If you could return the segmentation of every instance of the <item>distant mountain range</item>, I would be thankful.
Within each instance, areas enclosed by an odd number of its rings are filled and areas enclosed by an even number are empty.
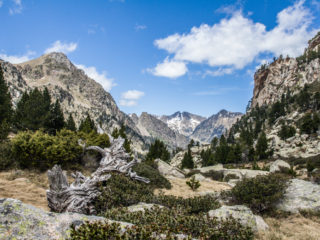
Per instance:
[[[145,112],[139,117],[135,114],[130,115],[136,126],[144,136],[161,139],[169,145],[175,145],[178,147],[185,147],[191,139],[193,139],[202,143],[209,143],[215,136],[219,137],[229,128],[244,114],[240,113],[234,112],[229,112],[225,110],[221,110],[221,111],[213,115],[208,118],[187,112],[181,112],[179,111],[171,115],[154,116]]]

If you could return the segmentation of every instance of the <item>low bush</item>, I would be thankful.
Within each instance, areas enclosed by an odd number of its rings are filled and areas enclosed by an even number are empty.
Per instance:
[[[77,163],[82,152],[82,148],[78,144],[78,139],[77,134],[73,132],[68,130],[62,130],[54,136],[47,134],[42,131],[30,132],[32,131],[19,132],[17,136],[12,140],[12,152],[13,156],[17,161],[21,168],[34,168],[42,170],[45,170],[52,167],[53,165],[58,164],[65,166]]]
[[[190,180],[186,181],[186,184],[194,191],[196,191],[201,185],[199,181],[195,179],[195,176],[192,176]]]
[[[177,239],[176,234],[184,234],[189,237],[187,239],[197,238],[202,239],[223,240],[232,239],[237,240],[244,239],[248,240],[253,239],[253,233],[251,229],[243,226],[238,222],[231,218],[224,221],[219,221],[216,219],[211,219],[206,215],[200,214],[202,215],[193,216],[185,215],[184,211],[180,209],[152,208],[154,209],[137,212],[129,213],[124,209],[115,209],[108,211],[105,215],[107,218],[115,220],[129,222],[135,224],[133,227],[127,227],[125,231],[121,231],[120,225],[115,223],[111,224],[105,223],[87,223],[81,226],[77,230],[73,227],[71,230],[71,236],[70,240],[81,239],[93,239],[97,240],[108,239],[159,239],[159,234],[165,234],[167,239]]]
[[[253,212],[258,213],[264,213],[272,210],[277,202],[283,197],[288,177],[278,174],[272,174],[264,176],[258,176],[255,178],[248,179],[244,179],[238,182],[234,188],[230,191],[230,195],[233,202],[237,204],[242,204],[246,205],[251,208]]]
[[[13,166],[15,163],[14,159],[12,157],[11,149],[11,145],[10,141],[4,141],[0,142],[0,171],[3,170],[5,170]]]
[[[96,209],[98,213],[102,213],[111,208],[116,207],[124,207],[142,202],[153,197],[153,190],[148,184],[130,179],[130,178],[121,174],[113,173],[112,176],[105,184],[100,186],[101,195],[95,200]]]
[[[134,171],[140,176],[148,178],[150,181],[150,183],[148,185],[152,188],[163,188],[170,189],[171,187],[171,183],[164,177],[160,174],[158,170],[146,163],[142,162],[143,163],[138,164],[133,167],[133,171]]]
[[[203,176],[211,178],[212,180],[219,181],[223,181],[224,175],[223,171],[219,171],[211,170],[209,171],[201,174],[203,175]]]

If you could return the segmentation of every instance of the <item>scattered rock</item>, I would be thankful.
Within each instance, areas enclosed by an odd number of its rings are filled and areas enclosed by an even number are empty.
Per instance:
[[[144,212],[146,209],[149,210],[150,210],[155,207],[163,208],[163,206],[156,204],[150,204],[142,202],[139,203],[135,205],[132,205],[128,207],[127,208],[128,212],[136,212],[140,211]]]
[[[268,229],[268,225],[265,222],[262,217],[253,214],[251,210],[247,207],[242,205],[237,205],[233,206],[223,206],[217,209],[209,211],[209,216],[213,218],[214,217],[215,217],[222,220],[226,219],[231,216],[240,222],[242,225],[250,227],[255,231],[264,231]]]
[[[78,226],[82,224],[86,221],[98,221],[115,222],[102,217],[85,215],[76,213],[54,213],[45,211],[28,204],[25,204],[18,200],[7,198],[0,198],[0,239],[8,239],[23,240],[27,239],[40,240],[58,240],[67,238],[69,235],[69,229],[72,224]],[[131,226],[133,225],[129,223],[119,222],[122,227]]]
[[[282,160],[277,160],[273,162],[270,166],[270,173],[281,172],[284,170],[289,170],[291,167],[288,163]]]
[[[181,170],[177,168],[172,166],[169,164],[165,162],[160,159],[156,159],[155,162],[157,163],[158,167],[158,169],[161,175],[168,177],[174,177],[181,178],[185,178],[185,176]]]
[[[316,184],[306,181],[298,179],[292,179],[289,183],[285,193],[284,199],[277,206],[277,208],[284,211],[293,213],[297,213],[301,210],[305,210],[318,211],[320,210],[320,185]]]
[[[199,181],[199,182],[208,180],[206,179],[207,178],[202,175],[203,174],[198,173],[192,176],[196,177],[195,178],[195,180]]]

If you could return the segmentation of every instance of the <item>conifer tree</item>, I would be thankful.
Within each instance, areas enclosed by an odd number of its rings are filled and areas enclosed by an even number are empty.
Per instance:
[[[72,116],[72,114],[69,114],[69,116],[66,123],[66,127],[67,129],[72,131],[76,131],[76,125]]]
[[[267,154],[268,144],[265,132],[261,132],[261,133],[258,139],[256,147],[256,152],[259,158],[259,159],[263,159],[267,158]]]
[[[151,162],[156,159],[159,158],[164,161],[167,162],[169,162],[170,158],[170,154],[166,146],[163,142],[158,139],[156,139],[154,143],[150,145],[149,151],[146,156],[146,160],[149,162]]]
[[[61,130],[65,125],[64,116],[62,111],[61,106],[58,100],[56,100],[55,104],[51,107],[50,112],[49,118],[48,120],[48,124],[47,129],[48,127],[48,132],[53,134],[57,131]]]
[[[10,129],[10,125],[12,114],[12,109],[11,96],[9,92],[8,87],[5,81],[3,76],[3,72],[1,66],[0,67],[0,140],[4,139],[6,138],[8,134]]]
[[[97,132],[97,129],[93,120],[91,119],[89,114],[87,114],[86,118],[83,120],[81,122],[79,126],[79,131],[81,131],[87,133],[93,132],[91,131]]]
[[[181,168],[184,169],[184,168],[193,169],[194,167],[194,162],[192,157],[190,148],[188,148],[188,150],[184,155],[181,165]]]

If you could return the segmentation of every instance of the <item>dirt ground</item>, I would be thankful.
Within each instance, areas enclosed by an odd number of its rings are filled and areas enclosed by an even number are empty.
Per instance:
[[[224,190],[227,190],[231,188],[227,183],[210,180],[200,182],[201,186],[195,191],[192,191],[190,187],[186,184],[187,179],[175,178],[171,177],[173,178],[168,178],[172,185],[172,189],[165,189],[157,190],[156,189],[155,194],[159,194],[161,192],[165,195],[172,195],[185,198],[196,196],[203,195],[207,193],[220,192]]]
[[[9,172],[0,172],[0,198],[11,198],[18,199],[25,203],[30,204],[45,210],[49,210],[47,203],[46,194],[47,184],[47,179],[45,173],[43,174],[21,171],[13,171]]]

